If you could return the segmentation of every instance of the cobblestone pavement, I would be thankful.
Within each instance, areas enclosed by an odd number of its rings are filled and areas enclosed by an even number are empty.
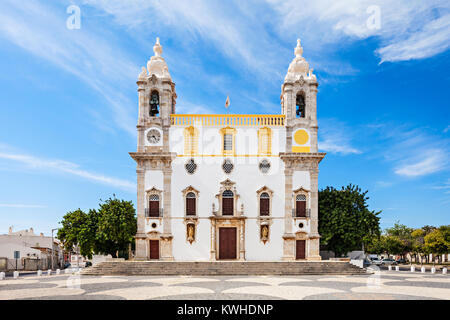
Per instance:
[[[78,273],[59,275],[28,276],[16,279],[0,280],[0,299],[43,299],[47,300],[56,299],[88,300],[105,299],[109,300],[120,299],[230,299],[234,300],[247,299],[255,300],[262,299],[321,299],[370,300],[379,299],[383,300],[402,299],[450,299],[450,276],[440,274],[426,274],[406,272],[381,271],[374,274],[351,276],[241,276],[216,276],[212,277],[176,276],[159,277],[153,276],[83,276]]]

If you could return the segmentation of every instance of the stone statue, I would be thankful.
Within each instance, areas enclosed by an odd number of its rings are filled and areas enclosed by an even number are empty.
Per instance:
[[[191,244],[195,239],[195,225],[192,224],[188,224],[187,229],[187,239]]]

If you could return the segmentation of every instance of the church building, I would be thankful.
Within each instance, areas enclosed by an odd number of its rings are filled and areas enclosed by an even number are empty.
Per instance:
[[[295,56],[290,64],[281,89],[281,113],[274,114],[177,114],[176,109],[177,96],[174,83],[162,54],[162,47],[158,38],[153,49],[155,54],[142,69],[137,80],[139,103],[137,151],[130,154],[137,164],[137,226],[135,260],[190,261],[217,261],[226,260],[249,261],[275,261],[320,260],[318,224],[318,165],[326,154],[318,152],[317,134],[318,130],[316,100],[318,82],[304,57],[300,39],[294,51]]]

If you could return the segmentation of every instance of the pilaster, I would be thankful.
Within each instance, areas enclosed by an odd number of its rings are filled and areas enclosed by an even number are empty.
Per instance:
[[[145,239],[141,239],[145,237],[145,211],[144,207],[145,203],[145,169],[140,167],[136,170],[137,176],[137,226],[136,243],[136,247],[135,260],[147,260],[147,253]]]
[[[171,186],[172,168],[168,166],[172,165],[169,162],[163,170],[163,182],[164,186],[163,195],[163,233],[161,236],[161,260],[173,260],[172,247],[172,240],[173,236],[171,230]]]

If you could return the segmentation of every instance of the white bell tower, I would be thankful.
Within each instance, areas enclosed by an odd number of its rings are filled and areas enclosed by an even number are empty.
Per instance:
[[[302,152],[298,150],[306,151],[309,147],[310,152],[317,152],[317,132],[318,128],[317,121],[317,107],[316,100],[318,83],[316,77],[313,73],[313,69],[310,69],[308,63],[302,55],[303,51],[300,39],[298,39],[296,48],[294,49],[295,57],[290,64],[281,89],[281,97],[282,112],[286,117],[287,141],[286,152]],[[294,148],[297,144],[292,139],[296,129],[301,127],[307,131],[308,137],[308,141],[304,143],[303,148]],[[302,147],[302,145],[297,146]]]

